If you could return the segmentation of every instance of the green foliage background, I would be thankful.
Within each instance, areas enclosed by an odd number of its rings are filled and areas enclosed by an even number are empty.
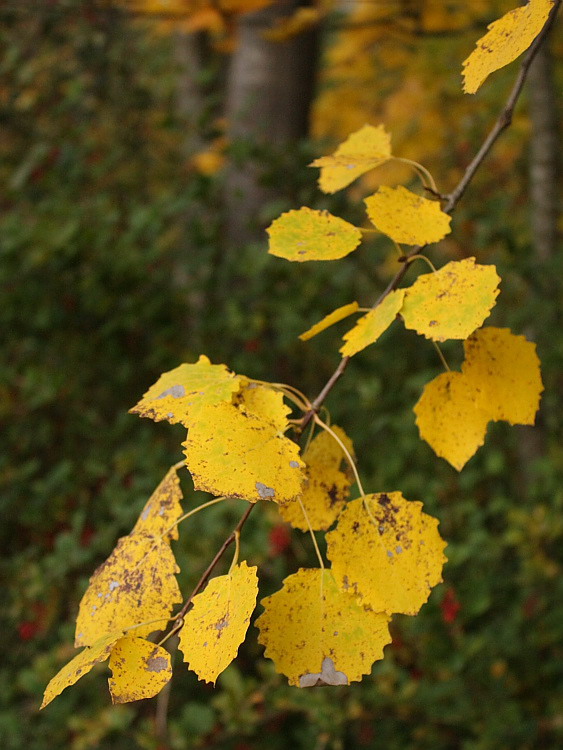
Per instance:
[[[37,711],[46,682],[72,654],[73,621],[89,575],[130,528],[140,508],[169,465],[180,458],[181,429],[139,420],[126,412],[160,373],[202,353],[250,376],[292,383],[313,397],[339,361],[334,330],[303,346],[296,335],[331,309],[355,298],[369,304],[385,280],[377,270],[388,250],[377,241],[337,264],[294,266],[266,255],[263,243],[224,251],[221,239],[221,174],[208,179],[191,170],[182,152],[185,133],[174,112],[175,71],[168,39],[159,39],[121,17],[68,4],[30,17],[16,11],[1,12],[0,147],[0,260],[2,353],[0,381],[0,411],[7,448],[0,455],[3,602],[0,680],[0,734],[4,750],[157,748],[154,701],[111,708],[100,670],[68,690],[41,714]],[[521,151],[509,186],[497,186],[489,171],[469,193],[453,220],[459,251],[497,265],[504,284],[491,324],[508,326],[537,340],[546,388],[537,432],[497,424],[477,456],[460,476],[419,440],[411,410],[425,383],[441,370],[430,344],[396,325],[378,345],[355,358],[329,404],[334,419],[353,436],[366,486],[373,491],[400,489],[440,518],[442,534],[449,544],[445,580],[417,618],[397,617],[393,623],[394,641],[369,678],[348,688],[301,691],[289,687],[262,656],[253,628],[239,658],[211,690],[178,664],[169,703],[171,748],[324,748],[415,748],[483,750],[560,747],[563,740],[563,455],[560,424],[563,347],[559,302],[563,269],[560,257],[543,266],[534,256],[525,210],[526,154]],[[274,507],[252,516],[243,534],[243,554],[260,567],[262,594],[278,589],[284,576],[313,561],[309,538],[295,531],[287,545]],[[309,142],[287,155],[264,154],[274,184],[283,174],[285,195],[264,210],[264,220],[299,205],[325,207],[358,220],[358,207],[317,193],[314,172],[303,167],[319,150]],[[186,592],[238,518],[240,506],[211,509],[186,526],[176,548]],[[504,77],[488,92],[488,116],[456,125],[473,147],[502,100]],[[452,364],[459,362],[462,348],[454,343],[446,349]],[[186,481],[186,506],[199,503]],[[531,440],[540,445],[527,460]]]

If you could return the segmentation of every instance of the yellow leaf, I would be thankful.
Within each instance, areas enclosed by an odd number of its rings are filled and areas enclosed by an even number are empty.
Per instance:
[[[327,554],[332,563],[334,577],[343,590],[356,594],[362,605],[378,612],[416,614],[427,600],[433,586],[441,581],[442,566],[446,559],[443,553],[445,545],[438,532],[436,519],[422,512],[422,503],[406,501],[399,491],[369,495],[350,502],[341,514],[335,529],[327,534]]]
[[[309,166],[322,168],[319,179],[319,188],[326,193],[333,193],[343,188],[368,171],[388,161],[391,157],[390,135],[386,132],[383,125],[376,126],[364,125],[363,127],[350,135],[336,150],[334,154],[317,159]]]
[[[413,329],[427,338],[436,341],[443,341],[449,339],[465,339],[480,326],[489,314],[499,292],[498,285],[500,279],[493,264],[487,266],[475,264],[475,258],[469,258],[462,261],[452,261],[435,273],[420,275],[412,286],[405,290],[404,302],[401,312],[406,328]]]
[[[482,409],[478,387],[474,383],[467,380],[462,373],[448,372],[440,375],[425,386],[423,393],[414,409],[421,438],[429,444],[437,455],[443,457],[459,472],[484,442],[490,416]]]
[[[345,454],[340,446],[328,432],[323,431],[314,438],[303,456],[306,466],[305,472],[307,479],[301,498],[282,505],[279,508],[281,516],[294,527],[304,531],[309,530],[301,506],[303,504],[313,530],[326,530],[334,523],[348,498],[352,480],[350,472],[341,469],[342,462],[346,462]],[[353,457],[354,453],[352,442],[340,427],[332,425],[332,430],[336,433]]]
[[[249,624],[251,615],[255,607],[258,590],[257,567],[248,567],[245,561],[235,566],[229,574],[213,578],[202,593],[194,597],[192,609],[186,614],[180,636],[179,646],[189,667],[203,680],[214,683],[217,678],[236,656],[240,645],[244,640]]]
[[[94,665],[107,659],[115,642],[122,636],[120,632],[105,636],[97,641],[90,647],[85,649],[78,654],[57,673],[48,684],[46,688],[41,706],[41,709],[45,707],[67,687],[74,684],[91,670]]]
[[[301,494],[301,489],[304,478],[302,471],[304,466],[299,457],[299,448],[295,443],[284,436],[278,424],[239,409],[233,404],[222,403],[207,407],[202,412],[200,420],[189,429],[185,447],[186,463],[192,475],[195,488],[215,494],[244,499],[254,502],[264,499],[270,499],[278,503],[288,502]]]
[[[201,355],[196,364],[184,364],[162,375],[130,412],[158,421],[166,420],[173,424],[180,423],[188,427],[193,420],[199,419],[199,409],[204,406],[225,401],[230,402],[234,393],[241,387],[242,379],[230,372],[225,365],[212,365],[206,356]]]
[[[139,517],[131,533],[135,534],[142,533],[159,538],[183,513],[181,505],[182,495],[179,479],[175,468],[171,468],[150,497]],[[178,539],[178,530],[175,526],[167,535],[167,539]]]
[[[410,245],[424,245],[436,242],[444,238],[450,231],[451,217],[443,212],[438,201],[428,199],[416,194],[401,186],[395,187],[382,186],[375,194],[365,199],[368,216],[376,228],[398,243]]]
[[[275,256],[298,262],[317,260],[336,260],[344,257],[356,249],[362,238],[361,232],[358,228],[338,217],[334,216],[326,211],[318,211],[305,207],[298,210],[293,210],[283,214],[271,224],[267,231],[269,235],[269,253]]]
[[[299,340],[306,341],[310,339],[334,324],[344,319],[357,311],[359,307],[358,302],[353,302],[336,309],[330,313],[321,320],[299,336]]]
[[[318,8],[306,7],[299,7],[289,16],[285,18],[279,19],[274,27],[270,29],[266,29],[262,34],[266,39],[276,42],[284,42],[318,25],[322,17],[320,10]]]
[[[466,360],[461,368],[465,378],[472,383],[479,396],[479,404],[490,420],[505,420],[512,424],[520,424],[533,425],[543,389],[539,362],[535,344],[527,341],[524,337],[512,334],[509,329],[489,327],[475,332],[464,344]]]
[[[250,381],[251,382],[240,390],[234,399],[235,404],[243,414],[252,416],[269,421],[275,425],[278,431],[283,433],[287,427],[287,418],[291,410],[284,402],[282,393],[266,385]]]
[[[395,319],[402,307],[405,291],[401,289],[392,292],[384,298],[382,302],[357,321],[355,326],[342,337],[345,342],[339,352],[344,356],[352,356],[376,341]]]
[[[174,574],[178,571],[173,554],[168,543],[142,533],[136,533],[121,538],[108,559],[96,570],[80,603],[76,626],[75,647],[91,645],[106,634],[121,631],[144,622],[152,623],[134,629],[134,635],[145,636],[165,626],[175,604],[183,600]]]
[[[112,648],[109,665],[113,675],[109,680],[109,687],[113,704],[119,704],[152,697],[158,694],[172,677],[172,671],[170,654],[163,648],[142,638],[129,636],[119,639]]]
[[[531,0],[526,4],[507,13],[488,27],[489,31],[477,43],[477,47],[463,63],[464,89],[466,93],[475,93],[489,74],[511,63],[530,46],[543,27],[553,6],[553,0]]]
[[[312,687],[316,685],[346,685],[370,673],[373,662],[382,658],[384,646],[391,641],[388,629],[389,617],[385,614],[364,610],[350,594],[340,592],[330,570],[301,569],[296,573],[286,578],[282,589],[261,602],[265,610],[255,623],[260,630],[259,642],[266,647],[265,655],[273,660],[277,670],[287,676],[290,684],[301,687]]]

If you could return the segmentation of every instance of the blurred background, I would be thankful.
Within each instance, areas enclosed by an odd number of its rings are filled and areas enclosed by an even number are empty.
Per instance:
[[[512,126],[495,147],[454,214],[452,235],[428,252],[435,265],[473,255],[482,263],[495,263],[503,280],[498,303],[487,323],[509,328],[537,342],[546,387],[536,428],[491,425],[485,445],[460,475],[419,439],[412,410],[425,384],[442,370],[432,344],[398,325],[353,360],[328,402],[333,420],[352,436],[367,491],[399,490],[439,518],[449,560],[441,583],[417,617],[394,616],[391,643],[370,677],[348,688],[291,689],[263,655],[252,626],[238,658],[211,689],[186,670],[177,654],[172,690],[162,698],[112,708],[101,667],[38,713],[45,684],[73,654],[74,619],[89,576],[130,528],[148,496],[171,464],[181,459],[182,428],[143,420],[126,413],[161,373],[202,353],[252,377],[293,384],[313,398],[339,362],[339,327],[303,345],[296,336],[331,310],[354,299],[369,306],[397,269],[392,245],[379,237],[340,262],[293,264],[267,255],[265,227],[283,211],[305,205],[364,222],[361,199],[383,182],[410,184],[412,173],[388,168],[331,197],[320,193],[310,163],[365,123],[386,124],[396,154],[426,165],[445,194],[452,189],[504,104],[519,63],[495,73],[475,97],[462,94],[460,66],[490,22],[519,3],[514,0],[283,0],[3,0],[0,4],[0,410],[5,446],[0,455],[3,604],[1,608],[0,734],[2,750],[171,749],[339,748],[509,750],[563,747],[563,506],[561,252],[557,250],[561,67],[563,48],[559,24],[537,59]],[[283,577],[315,561],[309,537],[288,527],[271,507],[252,515],[242,537],[242,555],[259,567],[262,595],[278,590]],[[189,591],[241,513],[239,506],[211,508],[185,525],[175,548],[183,591]],[[462,361],[462,343],[443,346],[452,368]],[[186,509],[202,501],[185,480]]]

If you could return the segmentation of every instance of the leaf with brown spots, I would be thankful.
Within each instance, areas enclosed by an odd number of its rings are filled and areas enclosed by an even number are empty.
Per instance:
[[[156,422],[165,420],[173,424],[180,423],[187,426],[199,418],[199,411],[202,406],[223,402],[230,402],[233,396],[244,383],[244,379],[229,371],[225,365],[213,365],[206,356],[202,355],[195,364],[184,364],[162,375],[130,412],[152,419]]]
[[[131,534],[143,533],[158,538],[178,520],[183,513],[181,505],[182,495],[179,478],[176,470],[173,466],[167,473],[147,502],[136,523]],[[178,539],[178,530],[176,526],[167,533],[167,539]]]
[[[443,553],[445,545],[438,532],[436,519],[422,512],[422,503],[406,501],[400,492],[367,495],[350,502],[340,516],[336,528],[327,534],[327,555],[332,562],[334,577],[342,590],[356,595],[362,605],[377,612],[416,614],[427,600],[433,586],[440,582],[443,564],[446,559]]]
[[[279,506],[281,516],[294,527],[307,532],[308,526],[301,506],[302,502],[313,530],[326,530],[333,524],[348,499],[352,478],[343,450],[328,432],[323,431],[314,438],[303,456],[306,465],[305,474],[307,479],[300,501],[297,499]],[[353,458],[354,452],[352,442],[340,427],[333,425],[332,430],[337,434]]]
[[[80,603],[76,625],[75,646],[91,645],[107,634],[124,630],[143,623],[149,623],[135,629],[135,636],[145,636],[165,626],[176,603],[182,602],[182,598],[175,575],[179,570],[168,542],[153,537],[143,533],[135,533],[121,538],[108,559],[96,570]]]
[[[222,403],[206,407],[201,413],[201,419],[191,427],[184,445],[187,465],[193,479],[195,488],[217,495],[239,498],[254,502],[264,499],[280,503],[288,502],[300,495],[304,478],[302,470],[304,465],[299,456],[299,447],[284,435],[279,419],[274,421],[233,404]]]
[[[241,564],[235,565],[229,574],[213,578],[202,593],[194,597],[192,609],[186,614],[180,636],[179,646],[189,667],[198,675],[199,679],[214,683],[219,675],[231,662],[236,656],[239,648],[245,637],[252,613],[255,607],[258,590],[257,567],[249,567],[244,560]]]
[[[109,680],[109,688],[114,705],[153,697],[159,693],[172,677],[172,671],[170,654],[163,648],[142,638],[130,636],[119,639],[112,648],[109,666],[112,672],[112,676]]]
[[[500,280],[494,265],[477,265],[474,258],[469,258],[462,261],[452,261],[436,272],[420,275],[412,286],[405,290],[404,300],[401,312],[406,328],[411,329],[431,340],[442,341],[449,339],[465,339],[478,328],[488,316],[496,300]]]
[[[370,673],[373,662],[383,657],[383,648],[391,639],[388,628],[389,615],[366,610],[350,594],[339,591],[331,571],[318,569],[301,569],[296,573],[286,578],[282,589],[261,602],[265,610],[255,623],[260,631],[259,642],[266,647],[265,655],[273,660],[277,670],[287,676],[291,685],[306,687],[318,685],[344,685],[361,680],[363,675]]]

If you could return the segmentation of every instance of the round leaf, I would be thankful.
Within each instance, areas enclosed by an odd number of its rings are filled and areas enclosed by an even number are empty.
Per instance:
[[[117,704],[131,702],[137,700],[150,698],[158,694],[172,677],[172,671],[170,654],[163,648],[142,638],[129,636],[119,639],[112,648],[109,665],[113,676],[109,679],[109,687],[113,703]]]
[[[394,187],[381,186],[376,194],[365,199],[368,215],[374,226],[396,242],[411,245],[423,245],[436,242],[444,238],[450,231],[451,217],[442,211],[439,202],[427,199],[410,191],[402,186]]]

